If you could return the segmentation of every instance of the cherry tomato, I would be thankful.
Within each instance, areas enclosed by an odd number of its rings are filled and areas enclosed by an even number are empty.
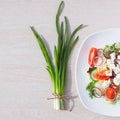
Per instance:
[[[116,91],[112,88],[108,87],[110,88],[107,88],[105,94],[106,94],[106,98],[110,99],[111,100],[115,99],[116,95]]]
[[[119,87],[116,85],[112,83],[110,86],[110,88],[112,88],[117,92],[119,92]]]
[[[95,58],[97,55],[97,48],[91,48],[89,54],[88,58],[88,62],[90,66],[94,66],[95,62]]]
[[[94,75],[95,78],[101,80],[107,80],[111,77],[110,76],[106,76],[106,70],[103,70],[96,72]]]

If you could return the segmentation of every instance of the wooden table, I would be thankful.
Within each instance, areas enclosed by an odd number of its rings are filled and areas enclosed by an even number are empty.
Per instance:
[[[56,0],[0,0],[0,120],[89,120],[119,120],[119,118],[113,118],[99,115],[91,112],[84,108],[80,101],[78,97],[75,97],[74,102],[74,107],[72,112],[66,111],[55,111],[53,108],[53,104],[52,100],[46,100],[46,98],[51,97],[52,89],[50,78],[45,68],[46,64],[43,57],[38,45],[30,29],[30,26],[35,26],[39,33],[43,35],[47,41],[52,51],[57,39],[55,27],[55,17],[56,11],[59,5],[60,1]],[[72,53],[68,66],[68,70],[66,94],[74,96],[78,96],[76,89],[75,82],[75,66],[79,48],[83,39],[90,34],[94,32],[109,28],[120,27],[120,0],[65,0],[65,7],[62,14],[62,19],[65,14],[68,17],[71,25],[71,31],[78,25],[82,23],[89,26],[78,32],[80,39]]]

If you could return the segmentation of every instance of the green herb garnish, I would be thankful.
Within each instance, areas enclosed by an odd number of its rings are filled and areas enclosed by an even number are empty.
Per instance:
[[[96,82],[97,81],[93,80],[87,85],[86,90],[90,93],[88,93],[90,98],[94,98],[93,97],[92,89],[94,88]]]

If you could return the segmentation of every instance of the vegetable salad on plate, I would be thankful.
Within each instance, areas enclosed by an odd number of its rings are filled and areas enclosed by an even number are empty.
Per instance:
[[[88,59],[89,68],[87,72],[88,73],[90,77],[90,81],[87,86],[86,89],[87,90],[90,97],[93,98],[93,97],[100,98],[102,97],[111,104],[116,103],[120,98],[120,43],[115,43],[111,45],[105,45],[105,47],[103,48],[98,48],[92,47],[89,52]]]

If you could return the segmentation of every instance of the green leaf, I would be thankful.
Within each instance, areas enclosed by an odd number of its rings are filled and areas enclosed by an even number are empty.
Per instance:
[[[38,43],[40,47],[46,61],[47,65],[47,69],[49,72],[52,79],[52,82],[54,86],[55,76],[53,64],[51,60],[50,56],[46,47],[42,39],[38,34],[36,30],[35,31],[34,27],[30,27],[34,35],[35,36]]]
[[[86,89],[89,93],[90,98],[93,98],[92,89],[94,88],[96,81],[92,80],[87,86]]]
[[[66,82],[67,67],[69,58],[70,55],[72,50],[77,42],[79,38],[78,36],[74,39],[73,39],[78,30],[80,30],[83,26],[82,24],[75,29],[72,33],[71,35],[69,32],[68,21],[66,16],[64,17],[64,21],[62,22],[60,22],[60,16],[63,6],[63,0],[60,4],[56,14],[56,30],[58,37],[57,35],[58,40],[57,41],[57,45],[54,46],[54,63],[53,63],[46,46],[44,42],[37,32],[32,26],[31,29],[40,47],[46,61],[47,66],[46,68],[49,73],[51,77],[54,88],[54,93],[58,94],[59,95],[63,95],[64,93]]]
[[[56,16],[56,30],[59,36],[60,31],[59,26],[59,17],[63,6],[64,2],[62,1],[59,6]]]
[[[83,24],[80,25],[74,30],[70,36],[69,41],[68,39],[68,44],[70,44],[73,38],[78,31],[83,28]]]

